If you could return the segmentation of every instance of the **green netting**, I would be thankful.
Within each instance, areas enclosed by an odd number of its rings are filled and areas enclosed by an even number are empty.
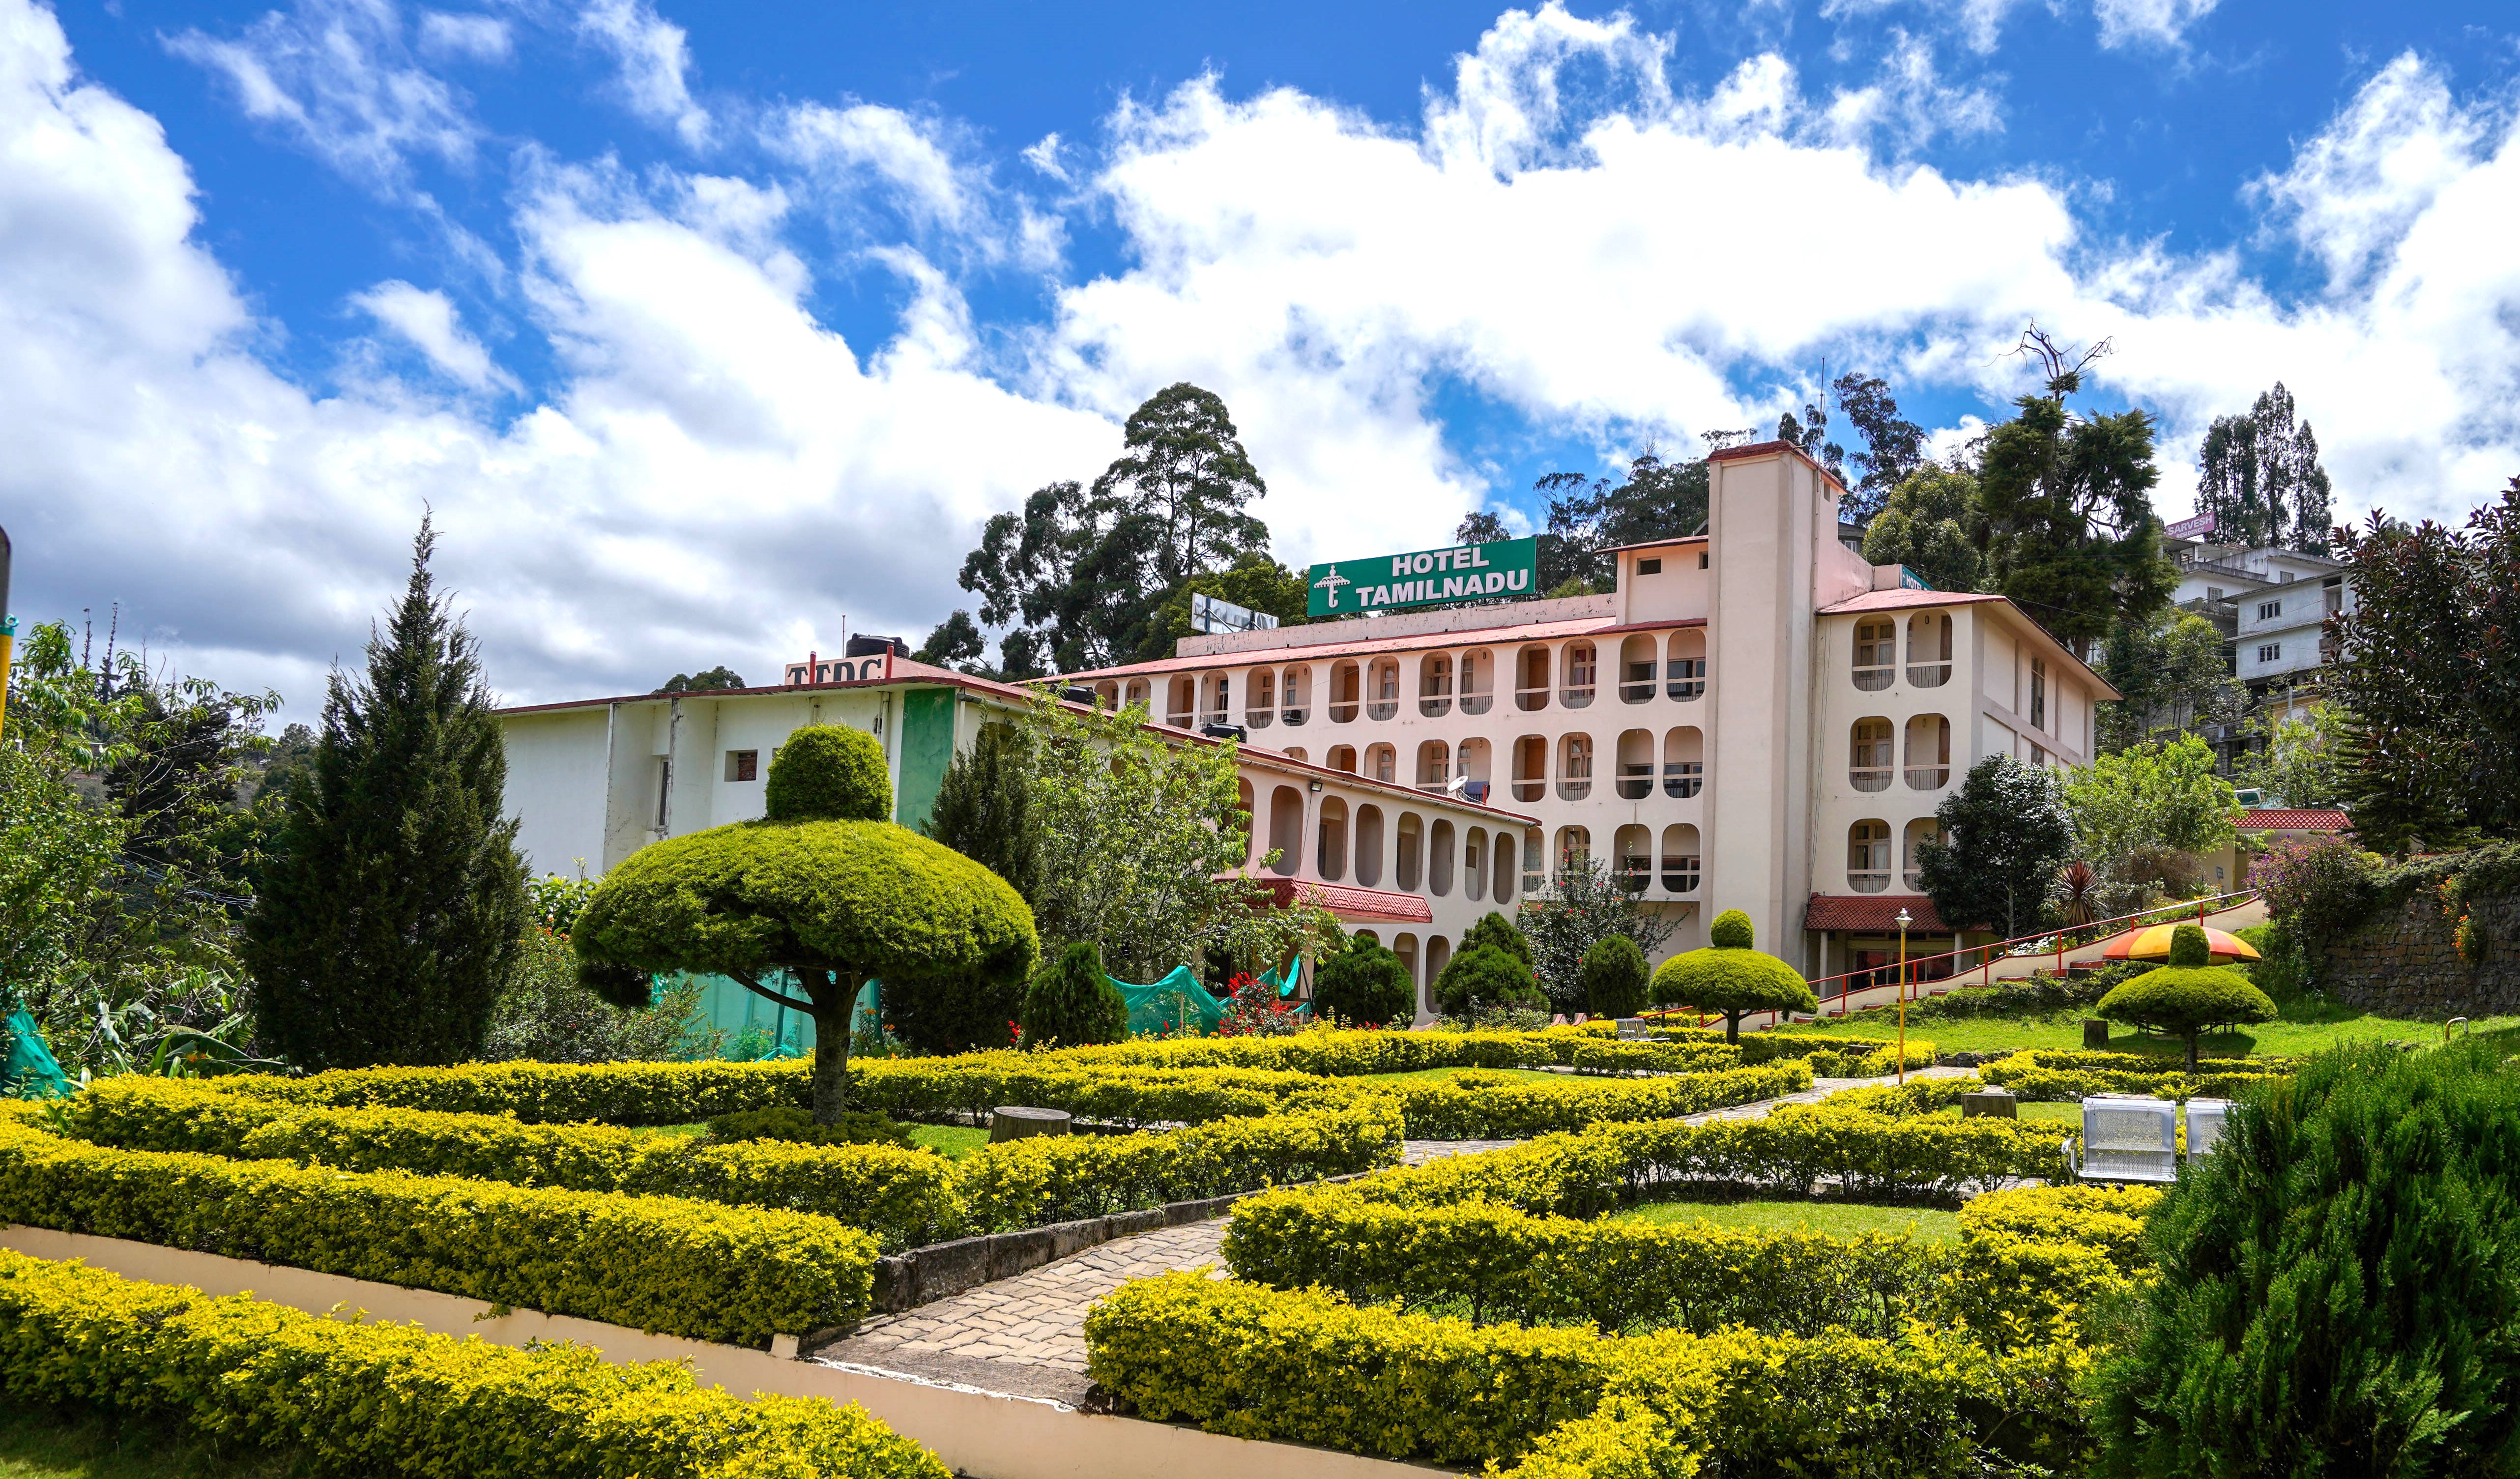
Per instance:
[[[1134,1034],[1171,1031],[1193,1019],[1200,1034],[1214,1034],[1224,1014],[1224,1003],[1206,989],[1189,966],[1184,964],[1153,984],[1137,985],[1106,976],[1129,1006],[1129,1030]]]
[[[1258,979],[1262,984],[1275,987],[1279,996],[1282,998],[1292,995],[1300,980],[1303,959],[1299,956],[1290,959],[1283,967],[1273,969],[1262,974]]]
[[[0,1093],[22,1098],[50,1098],[69,1093],[68,1083],[30,1015],[21,1007],[0,1023],[0,1044],[5,1046],[5,1059],[0,1061]]]

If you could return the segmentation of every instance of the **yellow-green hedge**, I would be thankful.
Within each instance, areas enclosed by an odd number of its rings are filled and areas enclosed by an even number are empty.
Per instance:
[[[868,1233],[826,1217],[676,1198],[607,1194],[399,1173],[364,1174],[181,1152],[127,1151],[58,1138],[22,1122],[0,1125],[0,1221],[142,1241],[416,1287],[715,1341],[763,1346],[775,1332],[800,1334],[856,1320],[870,1309],[877,1243]]]
[[[2009,1452],[2055,1460],[2077,1457],[2084,1440],[2072,1390],[2086,1360],[2070,1345],[2034,1345],[2004,1356],[1918,1325],[1890,1342],[1835,1331],[1814,1338],[1731,1328],[1707,1337],[1670,1329],[1628,1338],[1606,1337],[1588,1326],[1482,1325],[1355,1306],[1328,1290],[1283,1291],[1208,1278],[1195,1271],[1127,1283],[1087,1316],[1090,1369],[1097,1380],[1149,1418],[1191,1420],[1211,1431],[1448,1464],[1506,1463],[1544,1455],[1530,1474],[1688,1473],[1709,1458],[1729,1472],[1903,1476],[1977,1474],[1981,1445],[2000,1433]],[[1642,1469],[1568,1467],[1568,1450],[1615,1465],[1619,1441],[1653,1441]],[[1623,1420],[1609,1442],[1592,1425],[1606,1416]],[[1648,1411],[1659,1425],[1633,1420]]]
[[[679,1363],[618,1364],[581,1347],[515,1349],[428,1333],[414,1325],[329,1320],[246,1296],[208,1298],[188,1287],[134,1281],[99,1270],[0,1251],[0,1390],[22,1404],[83,1404],[181,1421],[228,1441],[301,1452],[334,1471],[527,1479],[766,1479],[823,1474],[857,1479],[948,1479],[943,1463],[852,1405],[772,1396],[744,1402],[716,1387],[700,1388]]]
[[[1814,1073],[1833,1077],[1868,1077],[1895,1072],[1900,1065],[1898,1044],[1868,1038],[1763,1032],[1743,1034],[1739,1042],[1740,1061],[1753,1065],[1787,1058],[1811,1059]],[[1686,1044],[1722,1043],[1724,1038],[1721,1027],[1704,1028],[1657,1023],[1655,1030]],[[1932,1042],[1912,1035],[1906,1045],[1906,1066],[1912,1069],[1931,1066],[1937,1051]]]
[[[1329,1077],[1456,1067],[1504,1069],[1565,1066],[1600,1071],[1636,1069],[1670,1072],[1696,1072],[1740,1065],[1744,1057],[1720,1039],[1669,1043],[1602,1041],[1602,1035],[1563,1027],[1535,1032],[1423,1032],[1317,1028],[1286,1037],[1149,1040],[1055,1050],[1041,1055],[1057,1061],[1098,1066],[1234,1067],[1285,1070]]]
[[[1385,1081],[1357,1087],[1357,1091],[1390,1095],[1400,1101],[1408,1139],[1503,1141],[1575,1130],[1599,1123],[1654,1120],[1778,1098],[1811,1089],[1813,1075],[1803,1062],[1780,1062],[1758,1067],[1635,1079],[1567,1079],[1547,1081],[1469,1071],[1438,1079]]]
[[[2199,1073],[2192,1075],[2166,1065],[2166,1060],[2136,1054],[2104,1053],[2067,1053],[2030,1050],[1980,1067],[1979,1076],[1987,1083],[2007,1088],[2027,1101],[2073,1101],[2098,1094],[2137,1094],[2182,1100],[2193,1097],[2232,1098],[2291,1073],[2290,1063],[2279,1060],[2224,1059],[2199,1061]]]
[[[2162,1200],[2163,1192],[2156,1188],[2069,1185],[2012,1188],[1973,1198],[1959,1211],[1959,1223],[1964,1232],[2004,1233],[2035,1240],[2079,1242],[2102,1248],[2118,1267],[2133,1273],[2152,1266],[2144,1244],[2143,1218]]]

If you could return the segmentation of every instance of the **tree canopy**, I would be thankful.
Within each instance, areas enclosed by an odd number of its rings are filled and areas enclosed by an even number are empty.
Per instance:
[[[2331,483],[2320,464],[2317,440],[2308,421],[2296,423],[2296,405],[2291,394],[2279,381],[2241,416],[2217,416],[2201,441],[2198,456],[2200,471],[2196,512],[2216,516],[2215,541],[2256,548],[2278,547],[2323,556],[2329,547]]]
[[[1863,553],[1868,563],[1905,565],[1937,591],[1967,592],[1977,590],[1985,562],[1977,544],[1977,482],[1969,472],[1927,465],[1884,492],[1865,534]]]
[[[1535,588],[1548,593],[1575,584],[1595,593],[1612,590],[1616,573],[1609,551],[1623,545],[1694,534],[1706,526],[1710,476],[1704,458],[1672,464],[1649,450],[1634,458],[1619,481],[1569,471],[1552,472],[1535,480],[1534,489],[1548,498],[1546,523],[1538,545]],[[1455,533],[1464,543],[1489,542],[1509,537],[1493,514],[1473,514]]]
[[[1920,882],[1945,923],[1956,929],[1991,927],[2011,939],[2038,925],[2053,879],[2074,851],[2074,829],[2054,777],[2047,770],[2002,754],[1984,757],[1971,767],[1962,784],[1937,807],[1936,818],[1941,835],[1918,843]]]
[[[2215,772],[2215,755],[2199,737],[2186,733],[2168,742],[2142,742],[2113,755],[2102,755],[2067,776],[2062,796],[2073,821],[2077,853],[2105,878],[2123,883],[2148,881],[2149,854],[2163,850],[2193,856],[2211,853],[2233,841],[2238,805],[2232,786]],[[2112,900],[2131,912],[2148,900]]]
[[[660,695],[741,689],[746,686],[743,679],[729,667],[719,665],[696,673],[675,675],[653,692]]]
[[[2230,722],[2247,710],[2248,691],[2231,674],[2221,632],[2210,622],[2186,611],[2165,610],[2144,618],[2121,621],[2110,631],[2097,667],[2102,677],[2125,697],[2105,704],[2097,715],[2098,748],[2115,751],[2161,732]]]

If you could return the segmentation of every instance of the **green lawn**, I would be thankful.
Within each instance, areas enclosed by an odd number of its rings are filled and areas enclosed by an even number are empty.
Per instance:
[[[1907,1235],[1933,1242],[1953,1242],[1958,1239],[1957,1213],[1931,1208],[1881,1206],[1838,1202],[1786,1200],[1746,1200],[1708,1202],[1676,1201],[1647,1203],[1618,1215],[1616,1220],[1669,1224],[1699,1223],[1747,1232],[1805,1232],[1849,1238],[1867,1233]]]
[[[186,1431],[104,1415],[68,1413],[0,1400],[0,1479],[282,1479],[304,1470],[286,1457],[231,1444],[220,1447]]]
[[[2017,1118],[2024,1121],[2041,1121],[2062,1123],[2079,1127],[2081,1119],[2081,1104],[2077,1101],[2059,1101],[2055,1102],[2023,1102],[2016,1105]],[[1943,1118],[1960,1118],[1960,1105],[1952,1104],[1937,1113]]]
[[[1441,1079],[1464,1072],[1495,1073],[1516,1078],[1563,1084],[1571,1080],[1582,1081],[1582,1076],[1528,1069],[1469,1069],[1455,1067],[1427,1069],[1353,1076],[1361,1081],[1389,1081]]]
[[[2201,1038],[2200,1053],[2209,1056],[2297,1056],[2359,1040],[2399,1040],[2427,1044],[2441,1041],[2441,1023],[2383,1017],[2335,1003],[2295,1002],[2284,1007],[2277,1020]],[[2025,1049],[2081,1050],[2083,1013],[2071,1011],[2044,1017],[1962,1017],[1935,1020],[1910,1015],[1908,1036],[1933,1042],[1939,1051],[1982,1053]],[[1832,1018],[1775,1030],[1790,1034],[1894,1039],[1898,1029],[1894,1011],[1873,1009],[1844,1019]],[[2183,1047],[2178,1039],[2139,1034],[2128,1026],[2113,1029],[2109,1051],[2148,1053],[2174,1059],[2183,1058]],[[2477,1031],[2520,1028],[2520,1016],[2476,1019]]]

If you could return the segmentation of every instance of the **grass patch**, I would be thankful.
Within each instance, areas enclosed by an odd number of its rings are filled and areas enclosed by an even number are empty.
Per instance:
[[[1510,1077],[1556,1083],[1564,1083],[1580,1076],[1530,1069],[1482,1069],[1452,1067],[1358,1075],[1353,1076],[1353,1081],[1370,1082],[1380,1081],[1428,1080],[1448,1078],[1462,1072],[1473,1072],[1485,1074],[1503,1074]]]
[[[2018,1120],[2061,1123],[2079,1128],[2081,1120],[2081,1105],[2079,1101],[2057,1101],[2053,1102],[2020,1102],[2016,1106]],[[1956,1120],[1961,1116],[1960,1105],[1953,1104],[1936,1112],[1939,1117]]]
[[[921,1146],[933,1149],[951,1159],[959,1159],[989,1143],[990,1131],[984,1128],[914,1123],[906,1126],[914,1142]]]
[[[57,1410],[0,1399],[0,1479],[284,1479],[307,1471],[292,1456],[230,1443],[223,1445],[188,1430],[105,1413]]]
[[[2426,1045],[2441,1041],[2441,1023],[2380,1016],[2331,1001],[2299,1000],[2281,1005],[2277,1019],[2239,1030],[2205,1034],[2199,1041],[2202,1056],[2301,1056],[2352,1042],[2401,1040]],[[2081,1010],[2034,1017],[1969,1017],[1924,1021],[1912,1014],[1907,1035],[1931,1041],[1942,1052],[1991,1053],[2031,1049],[2081,1051]],[[1791,1035],[1842,1036],[1890,1041],[1898,1032],[1895,1009],[1874,1009],[1773,1030]],[[2184,1046],[2177,1039],[2115,1028],[2107,1051],[2152,1054],[2176,1067],[2183,1059]],[[2480,1032],[2520,1029],[2520,1017],[2478,1018],[2473,1025]]]
[[[1848,1239],[1864,1234],[1904,1235],[1930,1242],[1957,1242],[1959,1233],[1956,1212],[1934,1208],[1875,1205],[1828,1201],[1778,1200],[1740,1200],[1736,1201],[1671,1201],[1647,1203],[1619,1214],[1615,1220],[1666,1224],[1700,1223],[1742,1232],[1804,1232]]]

